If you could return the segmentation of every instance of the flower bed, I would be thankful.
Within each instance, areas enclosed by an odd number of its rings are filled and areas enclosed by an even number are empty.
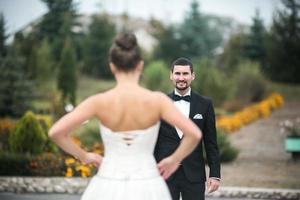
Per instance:
[[[264,118],[268,117],[273,110],[282,106],[284,102],[284,101],[283,97],[279,94],[277,93],[273,93],[265,99],[260,102],[245,108],[244,109],[229,116],[223,116],[218,118],[216,124],[217,128],[222,130],[227,133],[231,133],[238,130],[245,125],[246,125],[260,118]]]

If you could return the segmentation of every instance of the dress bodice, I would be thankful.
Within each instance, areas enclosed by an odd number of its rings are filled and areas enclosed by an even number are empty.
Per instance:
[[[100,126],[101,134],[104,145],[104,157],[101,165],[97,175],[98,176],[111,179],[130,180],[151,178],[159,176],[159,174],[153,154],[154,149],[157,139],[160,122],[157,123],[148,128],[139,130],[121,131],[116,132],[103,125]]]

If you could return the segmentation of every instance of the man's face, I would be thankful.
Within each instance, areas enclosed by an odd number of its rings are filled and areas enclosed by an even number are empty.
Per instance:
[[[177,90],[181,91],[185,90],[190,87],[191,83],[195,78],[194,72],[193,74],[191,71],[190,66],[186,65],[175,65],[173,70],[174,71],[170,73],[170,78],[172,81]]]

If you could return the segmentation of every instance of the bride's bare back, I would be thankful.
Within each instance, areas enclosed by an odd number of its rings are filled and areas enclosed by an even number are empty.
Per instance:
[[[97,116],[102,124],[114,131],[122,131],[140,129],[144,129],[149,127],[155,123],[160,120],[160,116],[159,97],[159,92],[153,92],[136,85],[132,86],[123,86],[117,87],[102,94],[97,95],[94,97],[98,103],[95,107],[97,110]]]

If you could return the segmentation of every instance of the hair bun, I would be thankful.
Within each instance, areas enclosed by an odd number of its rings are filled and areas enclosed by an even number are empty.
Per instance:
[[[115,41],[116,45],[123,49],[124,50],[130,50],[136,47],[137,45],[137,40],[134,34],[127,33],[123,33],[118,36],[120,37],[117,37]]]

